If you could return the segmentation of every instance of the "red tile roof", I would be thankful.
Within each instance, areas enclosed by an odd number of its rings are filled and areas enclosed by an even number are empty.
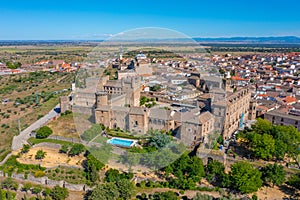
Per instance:
[[[297,99],[294,97],[290,96],[286,96],[284,101],[287,103],[292,103],[297,102]]]
[[[231,80],[240,81],[248,81],[248,79],[243,78],[235,76],[233,76],[232,75]]]

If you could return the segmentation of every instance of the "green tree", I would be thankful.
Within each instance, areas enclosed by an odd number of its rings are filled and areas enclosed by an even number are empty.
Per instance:
[[[99,170],[103,168],[104,166],[104,164],[97,160],[92,154],[88,152],[87,158],[84,162],[83,165],[85,172],[86,179],[93,183],[94,182],[96,182],[99,178]]]
[[[47,153],[42,150],[38,150],[35,156],[35,159],[40,160],[44,159],[46,155],[46,154]]]
[[[209,161],[206,167],[206,177],[208,181],[215,184],[220,183],[222,183],[222,180],[225,172],[225,168],[224,164],[216,160],[214,160],[210,162]]]
[[[61,153],[63,153],[67,154],[69,150],[69,145],[64,144],[60,147],[62,148],[58,151]]]
[[[149,144],[154,147],[158,149],[160,149],[164,147],[170,143],[171,142],[171,138],[170,136],[166,134],[160,133],[158,131],[154,131],[152,134],[151,138],[149,140]]]
[[[69,191],[65,188],[63,188],[59,186],[55,186],[52,190],[50,194],[50,196],[51,196],[53,200],[62,200],[66,199],[69,195]]]
[[[30,149],[30,145],[28,144],[24,144],[21,150],[21,153],[24,154],[28,153]]]
[[[275,185],[279,186],[282,185],[285,181],[285,174],[284,167],[276,164],[276,163],[274,164],[269,164],[264,167],[261,169],[262,175],[263,180],[268,183],[272,183],[273,188],[274,186]]]
[[[154,91],[155,92],[161,89],[161,86],[159,85],[155,85],[151,87],[150,86],[150,91]]]
[[[275,139],[275,150],[274,154],[277,160],[283,160],[285,156],[288,151],[287,150],[288,146],[287,143],[284,142],[284,141],[277,139]]]
[[[268,121],[260,118],[259,117],[254,125],[252,125],[252,128],[255,133],[262,134],[271,134],[273,129],[273,128],[272,124]]]
[[[93,189],[91,193],[88,197],[88,200],[100,200],[98,199],[105,200],[116,200],[119,196],[120,194],[117,185],[114,183],[104,183],[106,184],[101,184],[97,185],[95,189]]]
[[[23,65],[19,62],[15,63],[11,62],[6,62],[6,66],[11,69],[16,69],[21,67]]]
[[[168,180],[171,187],[181,189],[194,189],[196,185],[196,182],[200,181],[201,179],[205,174],[204,166],[201,159],[196,156],[190,156],[186,153],[185,152],[182,156],[169,166],[164,169],[167,170],[168,175],[167,176],[167,180]],[[173,174],[175,178],[169,176],[169,174]]]
[[[147,101],[147,97],[146,96],[142,96],[141,98],[140,96],[140,106],[144,105]]]
[[[279,126],[275,126],[272,133],[273,133],[273,137],[277,140],[281,141],[280,145],[281,145],[286,154],[288,154],[288,156],[293,158],[296,160],[297,157],[300,153],[299,147],[300,145],[300,133],[295,127],[291,126],[285,126],[277,125]],[[277,150],[277,155],[278,153],[278,148]],[[283,153],[282,151],[281,156]]]
[[[73,156],[78,155],[84,152],[85,150],[85,148],[83,144],[74,144],[70,150],[68,154],[69,156]]]
[[[47,137],[53,133],[52,129],[51,128],[47,126],[42,126],[44,127],[39,128],[36,134],[36,138],[41,139],[47,138]]]
[[[119,197],[122,199],[131,199],[132,195],[133,195],[134,189],[135,188],[133,184],[130,180],[126,179],[122,179],[118,181],[117,180],[117,184],[116,182],[119,192]]]
[[[260,171],[256,169],[250,164],[246,162],[236,162],[235,164],[231,165],[231,171],[230,173],[231,177],[231,181],[233,188],[238,190],[242,192],[243,193],[247,193],[256,192],[262,185],[261,175],[262,175]]]
[[[110,182],[114,182],[116,181],[120,178],[120,174],[118,170],[114,169],[109,169],[105,174],[105,181]]]
[[[273,157],[275,150],[275,141],[271,135],[265,134],[260,134],[254,133],[251,138],[250,141],[250,145],[252,150],[254,154],[257,158],[267,159],[271,159]]]
[[[297,189],[299,189],[300,187],[300,173],[298,173],[293,175],[288,179],[287,184]]]
[[[104,167],[105,165],[97,159],[90,153],[88,153],[86,161],[87,167],[90,166],[95,166],[98,171]]]
[[[160,192],[162,193],[157,192],[151,195],[149,195],[150,198],[148,199],[155,200],[179,200],[180,198],[177,194],[172,191],[168,191],[166,192]]]

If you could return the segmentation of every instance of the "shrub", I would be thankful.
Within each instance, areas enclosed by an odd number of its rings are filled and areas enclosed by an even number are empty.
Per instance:
[[[53,200],[61,200],[66,199],[69,195],[69,193],[67,189],[66,188],[62,188],[58,186],[55,186],[52,190],[50,196],[51,196]]]
[[[4,180],[1,184],[1,185],[3,189],[8,189],[17,190],[19,185],[18,184],[18,183],[11,178],[8,178]]]
[[[23,189],[21,190],[26,192],[30,190],[32,186],[32,184],[30,183],[25,183],[22,188]]]
[[[73,146],[70,150],[68,154],[70,155],[68,156],[73,156],[78,155],[84,152],[85,150],[85,148],[83,144],[77,144],[73,145]]]
[[[69,146],[65,144],[64,144],[60,147],[62,148],[58,151],[61,153],[63,153],[67,154],[69,150]]]
[[[32,188],[32,192],[35,194],[40,194],[42,191],[43,190],[41,186],[37,186]]]
[[[39,160],[43,160],[41,159],[45,158],[46,154],[47,153],[41,150],[38,150],[35,156],[35,159]]]
[[[41,139],[47,138],[48,136],[52,134],[53,130],[52,132],[52,129],[47,126],[44,126],[42,127],[38,130],[36,134],[36,138]]]
[[[45,176],[45,173],[42,171],[36,171],[34,174],[35,177],[41,177]]]

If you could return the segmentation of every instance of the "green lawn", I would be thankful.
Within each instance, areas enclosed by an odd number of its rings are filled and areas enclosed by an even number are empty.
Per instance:
[[[137,140],[143,138],[145,138],[145,136],[138,136],[130,135],[130,133],[119,130],[109,130],[108,133],[110,136],[117,137],[132,139],[136,139]]]
[[[28,142],[33,145],[41,143],[51,143],[64,145],[64,144],[69,146],[73,146],[74,144],[74,143],[66,141],[59,140],[53,139],[47,139],[49,138],[41,139],[33,138],[29,138]]]

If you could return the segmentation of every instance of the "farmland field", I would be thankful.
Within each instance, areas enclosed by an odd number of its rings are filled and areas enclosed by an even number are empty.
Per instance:
[[[69,89],[74,78],[74,73],[58,73],[52,74],[48,72],[31,72],[25,74],[2,76],[0,78],[0,100],[3,102],[0,105],[0,135],[2,139],[0,141],[0,161],[10,151],[10,147],[13,136],[19,133],[19,128],[23,130],[35,121],[45,115],[59,103],[59,97],[70,93]]]

